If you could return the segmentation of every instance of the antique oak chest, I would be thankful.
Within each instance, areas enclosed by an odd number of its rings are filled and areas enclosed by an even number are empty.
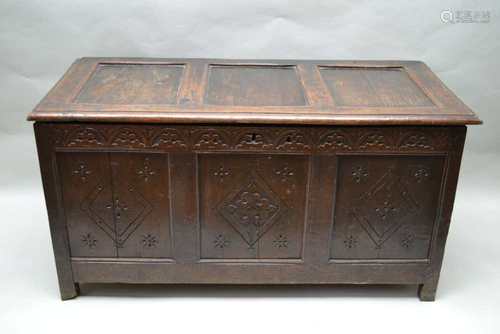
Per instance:
[[[29,116],[34,128],[62,299],[77,297],[80,283],[289,284],[418,284],[420,300],[434,300],[449,227],[467,124],[480,124],[480,120],[420,61],[341,61],[79,58]]]

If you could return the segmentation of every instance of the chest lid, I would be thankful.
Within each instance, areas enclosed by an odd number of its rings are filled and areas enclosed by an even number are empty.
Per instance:
[[[273,60],[170,59],[117,58],[82,58],[75,61],[63,77],[29,115],[27,120],[59,122],[77,121],[84,122],[183,123],[218,123],[355,125],[457,125],[482,123],[475,114],[446,87],[424,63],[415,61],[325,61]]]

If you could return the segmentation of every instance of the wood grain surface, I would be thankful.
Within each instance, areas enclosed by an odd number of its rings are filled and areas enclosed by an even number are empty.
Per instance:
[[[62,78],[29,116],[28,120],[61,122],[74,121],[123,122],[140,123],[233,123],[311,125],[460,125],[481,123],[474,113],[453,94],[432,72],[424,63],[416,61],[332,61],[187,59],[102,58],[81,58],[76,61]]]

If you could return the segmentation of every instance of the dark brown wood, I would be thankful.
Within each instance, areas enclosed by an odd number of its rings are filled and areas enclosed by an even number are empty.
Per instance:
[[[330,125],[454,125],[477,124],[481,122],[470,109],[459,100],[429,69],[424,63],[416,61],[323,61],[273,60],[172,59],[115,58],[81,58],[75,62],[61,80],[40,103],[29,116],[30,121],[79,121],[147,123],[219,123]]]
[[[41,173],[49,222],[56,267],[59,281],[60,295],[63,300],[74,298],[78,295],[78,288],[74,278],[71,266],[71,255],[69,241],[66,229],[66,219],[62,202],[62,193],[59,185],[60,181],[54,149],[52,141],[47,137],[48,133],[44,125],[36,123],[34,127]]]
[[[418,284],[420,300],[434,300],[449,226],[465,137],[465,124],[480,122],[419,62],[254,62],[246,61],[83,59],[78,61],[30,116],[37,121],[35,131],[62,298],[76,297],[79,283],[94,283],[309,284]],[[183,112],[200,118],[188,124]],[[328,115],[317,126],[313,115]],[[287,125],[268,124],[284,118]],[[436,117],[441,117],[440,126],[434,126]],[[224,124],[233,122],[252,123],[245,125]],[[345,115],[346,127],[338,114]]]

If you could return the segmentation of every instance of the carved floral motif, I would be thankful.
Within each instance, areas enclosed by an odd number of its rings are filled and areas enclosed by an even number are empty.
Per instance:
[[[157,237],[151,234],[146,234],[142,236],[141,242],[144,248],[154,248],[157,246],[158,242],[158,241]]]
[[[106,208],[113,211],[113,214],[118,221],[122,218],[122,214],[125,212],[129,209],[126,203],[122,201],[118,198],[115,198],[114,203],[106,205]]]
[[[75,170],[73,170],[72,174],[77,176],[80,177],[81,180],[84,184],[87,180],[88,176],[92,174],[92,170],[88,169],[87,165],[85,163],[81,162],[77,165],[77,166]]]
[[[221,249],[229,247],[231,242],[230,241],[230,240],[226,238],[223,234],[218,234],[220,235],[217,235],[213,242],[214,246],[214,248],[219,248]]]
[[[365,181],[368,176],[368,172],[366,168],[363,166],[354,166],[352,170],[351,175],[354,182],[359,183]]]
[[[352,146],[347,136],[343,133],[339,131],[332,131],[325,134],[320,138],[318,146],[318,150],[325,150],[338,148],[343,149],[351,150]]]
[[[53,145],[58,146],[64,145],[64,140],[67,134],[68,130],[66,129],[61,128],[53,126],[51,129],[52,130],[50,133],[50,140]]]
[[[358,146],[362,149],[368,149],[372,148],[379,149],[388,149],[391,147],[388,143],[387,137],[378,132],[374,132],[376,133],[369,133],[361,138],[360,145]]]
[[[223,149],[228,148],[228,144],[227,140],[224,135],[216,130],[211,129],[199,132],[195,137],[195,141],[194,148],[197,149]]]
[[[275,170],[275,175],[276,175],[280,178],[282,182],[287,182],[291,180],[294,176],[295,174],[294,170],[289,167],[290,166],[285,165],[280,169]]]
[[[412,169],[411,174],[411,176],[415,179],[417,183],[421,183],[428,179],[429,178],[431,173],[429,169],[430,168],[428,168],[424,166],[416,166]]]
[[[226,169],[221,165],[218,169],[213,172],[213,175],[218,178],[219,178],[219,181],[222,182],[224,181],[224,178],[230,176],[230,171]]]
[[[400,146],[401,149],[416,150],[420,149],[425,150],[433,149],[432,141],[430,137],[424,133],[420,132],[414,132],[409,134],[405,135],[401,141]]]
[[[178,130],[169,128],[163,129],[157,134],[153,137],[152,142],[152,147],[167,148],[183,148],[187,147],[186,143]]]
[[[111,146],[123,146],[128,147],[141,148],[146,147],[146,141],[142,133],[138,131],[137,132],[133,129],[129,128],[122,128],[111,138]]]
[[[84,234],[81,239],[82,243],[82,244],[90,249],[95,248],[97,245],[98,240],[90,233],[86,233],[88,234]]]
[[[279,150],[292,151],[298,151],[310,149],[306,136],[303,132],[299,131],[291,130],[293,131],[289,131],[282,135],[278,141],[276,148]]]
[[[148,158],[145,158],[144,161],[143,165],[141,169],[137,170],[136,174],[140,177],[146,182],[148,182],[150,177],[154,176],[156,173],[155,171],[151,169],[150,164],[150,162]]]
[[[251,247],[266,233],[269,228],[279,220],[279,218],[287,209],[285,205],[281,200],[266,184],[258,175],[252,174],[246,184],[235,193],[229,194],[223,202],[218,205],[217,209],[220,215],[225,218],[247,243]]]
[[[129,148],[177,149],[184,150],[190,149],[201,150],[262,150],[296,152],[315,150],[320,152],[327,151],[350,151],[355,149],[366,150],[374,149],[381,150],[441,150],[449,148],[449,131],[445,129],[424,131],[412,128],[405,129],[401,128],[397,131],[387,131],[364,128],[358,129],[336,128],[332,129],[320,128],[309,129],[293,128],[282,131],[277,128],[270,127],[269,132],[261,129],[233,127],[174,126],[155,128],[151,126],[147,132],[141,127],[132,125],[124,127],[108,126],[79,126],[75,128],[67,126],[60,125],[52,127],[53,144],[78,147],[105,146]],[[318,139],[311,140],[316,137],[316,133],[320,134]],[[107,133],[112,133],[108,138]]]
[[[412,247],[414,242],[415,237],[414,236],[412,233],[407,233],[401,241],[401,246],[404,248],[408,249]]]
[[[283,234],[278,234],[273,241],[273,246],[276,248],[288,248],[288,244],[289,242],[287,236]]]
[[[67,142],[67,146],[100,146],[105,144],[105,139],[103,135],[96,129],[88,127],[82,127],[78,128],[69,135]]]
[[[264,134],[253,132],[247,132],[238,138],[235,148],[240,149],[267,149],[272,147],[271,143]]]
[[[349,235],[344,239],[343,244],[344,242],[344,247],[348,249],[351,249],[356,247],[358,242],[357,237],[353,235]]]
[[[252,184],[249,188],[250,192],[246,190],[241,192],[226,206],[226,210],[238,218],[243,225],[253,225],[256,227],[260,227],[268,220],[275,215],[275,214],[279,209],[279,205],[272,200],[266,193],[257,188],[255,184]]]
[[[383,202],[379,207],[375,207],[375,211],[379,216],[381,219],[385,221],[385,220],[390,218],[398,212],[398,208],[395,207],[390,201],[390,199],[384,201]]]

